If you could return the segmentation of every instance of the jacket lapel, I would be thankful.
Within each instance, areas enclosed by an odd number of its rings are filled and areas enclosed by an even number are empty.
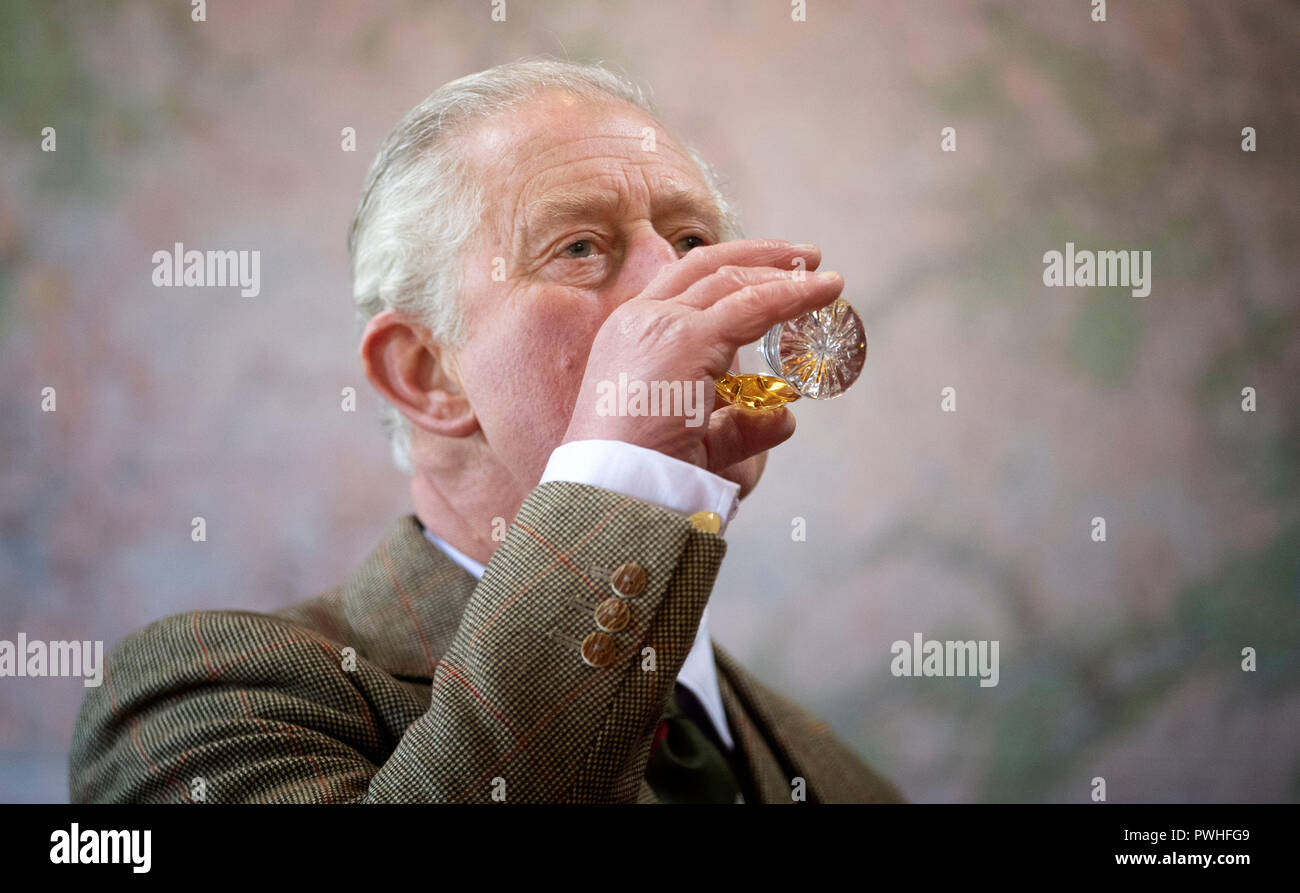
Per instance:
[[[715,644],[714,651],[724,694],[724,704],[730,697],[738,706],[734,720],[752,763],[765,802],[791,803],[792,781],[799,776],[806,781],[808,802],[899,803],[907,801],[894,785],[865,764],[837,738],[829,724],[763,684],[745,670],[735,658]]]
[[[777,755],[768,743],[761,725],[762,717],[751,714],[751,708],[738,692],[735,682],[736,665],[733,659],[715,643],[714,652],[720,689],[727,719],[738,747],[742,749],[761,803],[774,804],[792,803],[790,779],[794,776],[783,768]]]
[[[421,524],[413,513],[395,521],[382,543],[374,549],[341,591],[343,613],[361,654],[394,675],[411,679],[431,680],[434,668],[448,650],[478,581],[425,538]]]

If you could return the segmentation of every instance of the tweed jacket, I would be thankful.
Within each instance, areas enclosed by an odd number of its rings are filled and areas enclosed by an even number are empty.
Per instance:
[[[657,803],[644,777],[654,732],[693,640],[727,545],[721,537],[695,529],[683,515],[605,489],[574,483],[547,482],[530,493],[479,582],[426,539],[414,514],[401,518],[348,582],[308,601],[268,614],[231,610],[195,612],[163,618],[126,637],[109,653],[103,685],[89,690],[78,715],[70,756],[70,797],[73,802],[461,803],[482,802]],[[716,644],[714,650],[725,711],[761,802],[901,802],[901,794],[835,737],[828,725],[760,683]],[[628,625],[611,635],[615,648],[592,665],[582,659],[581,642],[597,629],[593,609],[612,595],[611,574],[631,563],[644,590],[627,601]]]

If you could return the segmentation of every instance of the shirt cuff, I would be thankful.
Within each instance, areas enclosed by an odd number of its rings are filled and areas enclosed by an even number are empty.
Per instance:
[[[653,503],[683,514],[712,510],[722,519],[721,535],[737,510],[739,485],[697,466],[656,451],[621,441],[607,440],[582,440],[562,444],[553,451],[539,482],[568,481],[599,487]]]

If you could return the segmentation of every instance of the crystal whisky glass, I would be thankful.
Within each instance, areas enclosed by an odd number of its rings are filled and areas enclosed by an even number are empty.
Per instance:
[[[838,397],[858,379],[864,365],[867,349],[865,330],[860,318],[849,303],[840,298],[831,304],[772,327],[759,342],[741,348],[737,354],[737,369],[728,371],[715,382],[715,390],[722,401],[755,410],[776,408],[804,397],[821,400]],[[754,367],[764,368],[763,372],[753,372]]]

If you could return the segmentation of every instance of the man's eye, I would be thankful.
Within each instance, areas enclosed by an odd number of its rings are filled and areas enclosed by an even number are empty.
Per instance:
[[[566,247],[565,252],[565,257],[576,258],[581,258],[590,256],[592,246],[589,240],[578,240]]]
[[[700,236],[693,235],[682,238],[678,243],[679,247],[683,254],[696,247],[703,246],[707,242]]]

